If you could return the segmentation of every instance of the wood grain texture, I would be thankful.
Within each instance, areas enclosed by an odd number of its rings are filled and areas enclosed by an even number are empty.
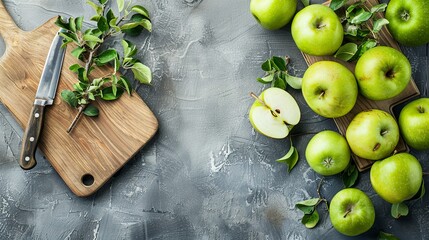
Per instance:
[[[96,118],[83,117],[80,122],[70,135],[66,131],[77,112],[61,101],[58,94],[63,90],[70,89],[77,77],[67,67],[77,62],[70,54],[71,48],[68,48],[66,54],[55,101],[53,106],[46,107],[43,131],[40,136],[39,147],[51,164],[71,190],[78,196],[89,196],[97,190],[153,137],[158,128],[158,121],[149,108],[135,92],[130,96],[124,94],[119,101],[97,103],[100,110],[100,116]],[[29,119],[29,114],[33,105],[35,94],[49,47],[58,29],[54,23],[55,19],[50,20],[38,28],[30,32],[21,31],[15,24],[0,0],[0,33],[6,44],[5,54],[0,58],[0,99],[13,115],[21,126],[25,128]],[[83,184],[82,177],[89,174],[94,178],[94,182],[89,187]],[[99,74],[103,72],[96,70],[93,74]]]
[[[411,79],[405,90],[397,96],[393,98],[381,101],[374,101],[367,99],[360,95],[358,95],[357,101],[355,106],[349,113],[342,117],[336,118],[334,120],[341,134],[345,135],[346,130],[349,124],[356,114],[364,110],[376,108],[383,110],[393,114],[392,108],[397,105],[412,98],[421,95],[413,79]],[[344,61],[337,59],[332,56],[313,56],[303,53],[304,58],[309,66],[318,61],[327,60],[339,62],[347,67],[354,73],[355,63],[344,62]],[[380,45],[390,46],[400,51],[401,50],[398,44],[393,38],[385,26],[378,34]],[[361,158],[353,154],[353,158],[359,170],[362,171],[369,169],[373,162],[373,161]],[[408,147],[401,137],[395,151],[399,152],[408,151]],[[365,5],[369,8],[379,3],[378,0],[366,0]],[[353,4],[357,0],[353,0],[348,2]],[[383,14],[378,13],[380,18]],[[329,1],[324,4],[329,5]]]

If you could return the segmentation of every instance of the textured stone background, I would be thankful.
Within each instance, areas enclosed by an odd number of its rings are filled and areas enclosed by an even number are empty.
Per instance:
[[[146,0],[138,1],[151,11],[154,27],[153,33],[133,39],[142,50],[139,57],[154,70],[153,87],[140,86],[137,91],[159,118],[160,128],[154,139],[101,189],[91,197],[79,198],[73,195],[47,161],[38,152],[38,165],[30,171],[23,171],[17,163],[22,131],[4,106],[0,104],[0,239],[347,239],[333,229],[326,212],[320,206],[321,220],[316,229],[306,230],[300,222],[301,213],[293,207],[296,202],[316,195],[316,187],[321,178],[308,167],[304,157],[306,144],[315,132],[327,129],[337,130],[333,121],[318,116],[307,107],[299,91],[291,90],[301,106],[303,115],[302,121],[294,132],[301,135],[293,140],[301,156],[295,169],[289,175],[285,167],[274,160],[284,155],[289,145],[288,140],[272,140],[255,133],[248,120],[248,109],[253,101],[248,92],[261,92],[264,87],[254,79],[263,74],[259,64],[272,55],[289,55],[292,59],[292,72],[300,77],[307,67],[291,37],[289,25],[281,30],[272,32],[258,26],[249,12],[249,0]],[[374,239],[380,230],[392,233],[403,239],[429,239],[429,193],[421,200],[410,203],[410,216],[395,220],[390,217],[390,206],[375,194],[369,182],[369,172],[362,173],[357,187],[368,193],[375,205],[377,216],[375,226],[359,239]],[[56,15],[90,17],[93,11],[82,1],[56,0],[4,0],[4,4],[19,26],[30,31]],[[428,96],[428,46],[416,48],[402,48],[413,65],[413,76],[424,96]],[[325,178],[321,193],[329,200],[342,186],[340,176]],[[425,170],[429,170],[428,151],[412,152],[420,159]],[[0,43],[0,54],[4,51],[4,44]],[[424,182],[429,186],[427,177]]]

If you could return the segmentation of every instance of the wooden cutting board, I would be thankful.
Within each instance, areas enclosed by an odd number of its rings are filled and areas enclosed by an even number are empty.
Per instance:
[[[347,127],[356,114],[364,110],[375,108],[376,109],[380,109],[390,113],[393,115],[393,107],[412,98],[421,95],[413,79],[412,78],[406,89],[402,93],[395,97],[384,101],[375,101],[369,100],[360,95],[359,95],[355,106],[349,113],[342,117],[333,119],[335,122],[341,134],[345,135]],[[355,63],[346,62],[339,60],[332,56],[321,56],[323,57],[313,56],[303,53],[304,58],[309,66],[318,61],[327,60],[339,62],[349,68],[353,73],[355,68]],[[379,39],[380,45],[390,46],[400,51],[401,50],[397,42],[393,38],[386,27],[383,27],[382,31],[379,32]],[[360,172],[370,168],[373,162],[373,161],[358,157],[353,154],[353,158]],[[396,145],[395,151],[400,152],[409,151],[408,147],[401,137],[397,147]],[[379,4],[378,0],[367,0],[365,3],[369,10],[372,6]],[[349,3],[356,2],[356,0],[353,0]],[[324,4],[329,5],[329,1]],[[379,13],[379,17],[382,17],[381,13]]]
[[[69,54],[72,49],[68,47],[54,105],[46,107],[44,126],[39,144],[39,148],[70,189],[78,196],[88,196],[97,190],[153,137],[159,127],[156,117],[138,95],[134,92],[131,97],[125,94],[117,101],[99,103],[100,115],[96,118],[82,117],[74,131],[69,134],[65,132],[78,111],[61,101],[59,94],[62,90],[71,88],[72,84],[77,81],[76,75],[67,68],[77,60]],[[56,33],[59,29],[54,23],[55,19],[52,19],[33,31],[25,32],[18,28],[0,0],[0,33],[6,45],[5,53],[0,59],[0,99],[13,115],[21,126],[25,128],[28,121],[30,110],[34,102],[35,94],[50,45]]]

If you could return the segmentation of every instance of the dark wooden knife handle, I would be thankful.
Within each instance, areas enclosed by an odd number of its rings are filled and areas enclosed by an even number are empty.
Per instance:
[[[34,104],[32,108],[30,117],[27,126],[26,130],[25,130],[22,142],[21,154],[20,155],[19,164],[23,169],[27,170],[32,168],[36,165],[35,154],[39,137],[41,130],[43,121],[44,105],[38,105]]]

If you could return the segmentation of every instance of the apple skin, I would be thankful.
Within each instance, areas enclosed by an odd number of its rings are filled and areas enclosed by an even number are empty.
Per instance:
[[[384,111],[376,109],[370,109],[358,113],[352,120],[346,130],[346,138],[353,153],[360,157],[371,160],[379,160],[387,157],[393,152],[399,141],[399,127],[392,115]]]
[[[339,18],[333,10],[326,6],[318,4],[313,4],[304,8],[296,14],[292,22],[291,30],[293,39],[300,50],[305,53],[316,56],[333,55],[341,45],[344,37],[344,30]]]
[[[297,4],[297,0],[250,0],[250,10],[252,14],[259,24],[266,29],[271,30],[275,30],[281,28],[290,22],[296,11]]]
[[[277,139],[281,139],[286,137],[291,129],[300,121],[301,113],[298,105],[296,101],[289,93],[284,90],[279,88],[272,87],[263,91],[259,96],[259,100],[255,100],[249,111],[249,119],[254,129],[265,136]]]
[[[370,198],[365,193],[358,189],[354,188],[347,188],[338,192],[331,201],[329,209],[329,214],[332,225],[339,232],[348,236],[357,236],[369,230],[375,222],[375,212],[373,204]]]
[[[390,32],[397,41],[403,45],[412,46],[425,45],[423,44],[429,43],[429,25],[427,19],[429,15],[429,4],[427,0],[415,0],[411,1],[397,0],[391,0],[388,4],[385,16],[389,23],[387,26]]]
[[[407,86],[411,78],[411,65],[407,58],[399,51],[393,48],[385,46],[377,46],[365,52],[359,59],[356,64],[355,73],[360,92],[363,96],[371,100],[384,100],[395,97],[403,91]]]
[[[412,155],[408,153],[399,153],[380,161],[378,161],[373,164],[370,171],[370,180],[374,189],[381,198],[392,204],[399,203],[412,198],[419,190],[422,183],[422,168],[420,162]]]
[[[331,118],[341,117],[348,113],[355,105],[358,94],[358,87],[354,76],[352,72],[342,65],[336,62],[330,61],[320,61],[311,65],[304,74],[302,82],[302,92],[305,100],[311,109],[318,114],[324,117]]]
[[[350,150],[346,140],[342,135],[336,132],[330,130],[326,130],[318,133],[312,137],[307,146],[305,154],[307,162],[314,171],[324,176],[328,176],[337,174],[343,171],[348,166],[350,159]]]
[[[429,98],[421,98],[413,101],[404,106],[399,115],[398,121],[402,136],[407,144],[413,148],[419,150],[425,150],[429,149]]]

